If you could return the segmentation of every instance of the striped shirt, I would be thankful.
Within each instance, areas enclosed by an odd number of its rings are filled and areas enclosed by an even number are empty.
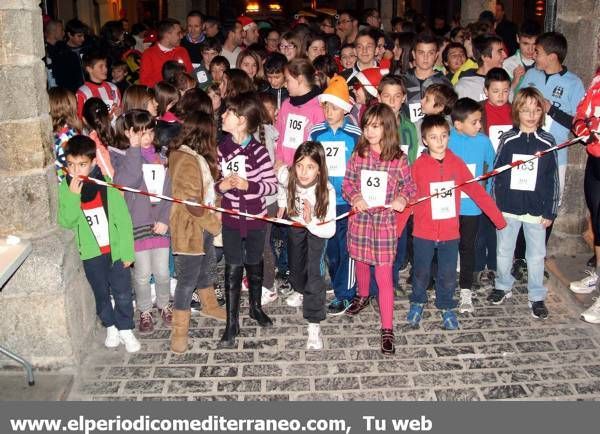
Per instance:
[[[78,112],[78,115],[81,119],[84,103],[90,98],[94,97],[102,99],[105,103],[109,111],[111,110],[113,105],[121,107],[121,95],[116,85],[110,82],[106,81],[99,84],[90,81],[86,81],[76,92]]]
[[[248,182],[248,189],[244,191],[237,189],[231,189],[222,194],[222,207],[248,213],[263,215],[267,213],[265,200],[266,196],[272,195],[277,192],[277,180],[274,173],[273,165],[266,148],[252,137],[249,143],[243,147],[233,141],[231,135],[227,134],[221,140],[218,147],[219,164],[221,171],[230,163],[238,162],[238,168],[241,160],[245,160],[245,178]],[[242,236],[246,235],[248,230],[262,229],[265,225],[264,221],[226,214],[222,214],[222,222],[225,227],[239,230]],[[223,175],[216,185],[217,192],[221,192],[220,185],[223,180]]]

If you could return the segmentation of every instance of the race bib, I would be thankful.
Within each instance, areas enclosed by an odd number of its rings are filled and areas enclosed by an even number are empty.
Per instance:
[[[300,144],[304,141],[304,131],[308,123],[308,119],[304,116],[295,114],[288,114],[286,122],[284,137],[283,146],[292,149],[297,149]]]
[[[107,217],[103,206],[90,209],[83,209],[84,214],[89,225],[100,248],[102,248],[110,245],[109,236],[109,229]]]
[[[224,177],[228,176],[232,174],[237,174],[240,178],[247,179],[246,170],[246,155],[238,155],[232,159],[228,161],[222,161],[221,166],[222,172]]]
[[[512,129],[512,125],[495,125],[490,127],[489,132],[489,137],[495,152],[497,152],[498,147],[500,142],[500,137],[506,132]]]
[[[205,71],[201,70],[202,71],[198,71],[196,75],[197,75],[197,79],[199,83],[204,83],[208,81],[208,77]]]
[[[441,182],[434,182],[430,183],[430,195],[438,195],[432,197],[431,200],[432,220],[442,220],[456,217],[456,203],[454,197],[454,192],[453,187],[455,186],[454,181],[445,181]]]
[[[409,107],[410,119],[413,123],[424,117],[424,115],[422,111],[421,103],[419,102],[415,103],[409,104]]]
[[[466,164],[469,170],[473,177],[475,177],[476,169],[476,164]],[[461,199],[464,199],[469,197],[467,194],[461,191]]]
[[[341,141],[330,141],[326,142],[322,142],[325,152],[327,168],[328,168],[328,175],[334,177],[344,177],[346,170],[346,159],[345,142]]]
[[[536,185],[539,159],[538,158],[528,161],[511,169],[511,178],[510,189],[528,191],[535,191]],[[526,160],[533,157],[533,155],[517,154],[513,154],[512,162],[520,160]]]
[[[109,112],[112,110],[114,104],[114,100],[110,99],[104,101],[106,105]]]
[[[361,195],[370,207],[384,206],[386,203],[388,173],[384,171],[361,170]]]
[[[546,114],[544,119],[544,123],[543,130],[547,131],[545,132],[550,132],[553,122],[553,119],[547,114]]]
[[[147,189],[149,193],[158,194],[163,194],[163,189],[165,177],[165,167],[161,164],[143,164],[142,168],[143,170],[143,176]],[[161,201],[161,198],[151,197],[150,198],[151,203],[157,203]]]

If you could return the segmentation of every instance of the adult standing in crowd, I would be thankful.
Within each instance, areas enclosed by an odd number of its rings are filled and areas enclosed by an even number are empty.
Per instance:
[[[188,13],[186,20],[187,33],[185,35],[181,40],[180,45],[187,50],[193,67],[196,68],[202,63],[201,45],[205,38],[205,34],[203,32],[203,16],[199,11],[193,10]]]
[[[342,11],[339,15],[339,19],[337,23],[337,33],[340,38],[342,45],[345,44],[354,43],[355,40],[359,31],[358,21],[354,13],[350,11]]]
[[[500,1],[496,1],[495,12],[495,23],[496,21],[495,30],[496,34],[500,36],[506,45],[509,56],[512,56],[518,48],[516,36],[517,37],[518,28],[514,23],[507,19],[504,4]]]
[[[181,63],[185,66],[186,72],[190,73],[193,68],[187,50],[180,46],[182,28],[177,20],[169,18],[160,22],[158,26],[158,42],[149,48],[143,53],[141,61],[140,78],[140,83],[149,87],[153,87],[157,83],[162,80],[162,68],[165,62],[172,60]]]
[[[50,20],[45,24],[44,29],[45,55],[44,60],[47,70],[48,84],[48,88],[56,86],[56,83],[53,72],[53,61],[56,55],[56,51],[59,43],[63,41],[65,33],[62,21],[58,20]]]
[[[74,92],[84,83],[84,75],[81,58],[87,49],[86,39],[88,32],[88,26],[76,18],[67,22],[65,27],[66,41],[57,41],[55,49],[55,55],[53,67],[53,72],[55,80],[57,86],[62,87]]]
[[[241,50],[243,28],[242,24],[237,21],[233,22],[227,23],[224,26],[225,41],[222,48],[220,55],[224,57],[228,60],[230,65],[236,65],[238,56]]]

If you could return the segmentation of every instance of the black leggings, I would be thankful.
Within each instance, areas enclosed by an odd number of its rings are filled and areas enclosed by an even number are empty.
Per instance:
[[[592,228],[594,236],[594,246],[600,246],[600,158],[591,156],[588,153],[588,157],[585,171],[584,186],[584,192],[587,206],[591,216]]]

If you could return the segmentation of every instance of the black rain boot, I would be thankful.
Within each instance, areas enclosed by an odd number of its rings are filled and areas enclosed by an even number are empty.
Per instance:
[[[262,295],[263,269],[263,261],[258,264],[254,265],[245,264],[246,272],[248,280],[249,302],[249,316],[258,322],[261,327],[268,327],[273,325],[272,320],[266,315],[262,309],[262,305],[261,301]]]
[[[226,309],[227,317],[225,330],[223,336],[218,344],[218,348],[233,348],[235,345],[235,339],[240,330],[239,321],[241,287],[243,272],[243,266],[226,264],[225,267],[225,279],[224,283],[225,287]]]

